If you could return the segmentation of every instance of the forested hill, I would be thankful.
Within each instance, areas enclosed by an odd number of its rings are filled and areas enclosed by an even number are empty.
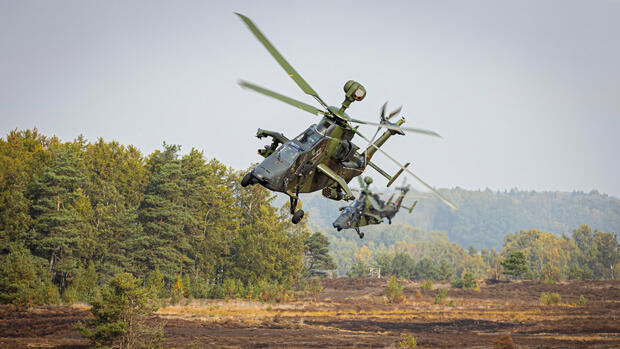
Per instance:
[[[17,287],[12,283],[24,275],[41,282],[45,289],[55,290],[46,284],[53,282],[65,299],[71,300],[73,292],[84,295],[82,284],[75,280],[106,280],[120,272],[129,272],[144,281],[148,276],[170,288],[183,277],[187,287],[204,296],[211,285],[222,285],[227,279],[235,284],[252,285],[265,282],[289,283],[299,275],[304,254],[304,242],[309,234],[303,222],[293,227],[288,212],[281,212],[272,205],[271,193],[260,186],[240,188],[241,174],[215,160],[206,160],[204,154],[194,149],[181,156],[179,146],[164,144],[163,149],[144,157],[135,147],[99,139],[92,144],[81,137],[71,142],[63,142],[55,137],[46,137],[35,131],[11,131],[4,139],[0,138],[0,262],[10,263],[18,271],[0,273],[0,290]],[[21,297],[35,285],[18,286],[23,288],[11,293]],[[0,291],[0,302],[5,302],[4,293]]]
[[[472,245],[478,248],[502,248],[505,234],[530,229],[537,229],[558,234],[568,233],[582,224],[586,224],[595,229],[611,232],[620,232],[620,199],[593,191],[589,193],[579,192],[540,192],[512,190],[508,192],[496,192],[488,189],[483,191],[473,191],[457,188],[439,190],[459,207],[458,211],[453,211],[437,199],[425,193],[411,192],[404,204],[409,205],[414,201],[419,200],[413,213],[399,212],[394,221],[406,223],[426,231],[438,230],[446,232],[450,240],[466,247]],[[302,196],[304,209],[310,212],[310,220],[315,229],[325,230],[332,229],[331,224],[338,214],[337,208],[347,203],[327,200],[318,194]]]

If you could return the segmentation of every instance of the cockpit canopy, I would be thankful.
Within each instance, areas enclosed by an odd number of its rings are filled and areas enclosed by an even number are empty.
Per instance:
[[[311,148],[320,140],[322,136],[315,129],[316,125],[313,125],[313,126],[309,128],[303,133],[296,137],[295,140],[301,144],[307,149]]]
[[[283,162],[289,164],[293,163],[297,156],[301,151],[298,147],[293,144],[289,143],[284,144],[280,151],[278,153],[278,159]]]

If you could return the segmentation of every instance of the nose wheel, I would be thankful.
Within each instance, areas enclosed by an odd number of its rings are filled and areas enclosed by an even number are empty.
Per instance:
[[[241,183],[242,187],[246,187],[249,185],[254,184],[254,177],[252,171],[249,171],[249,172],[245,174],[241,181]]]

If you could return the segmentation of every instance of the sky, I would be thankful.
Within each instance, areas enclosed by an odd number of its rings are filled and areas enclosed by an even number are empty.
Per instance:
[[[183,154],[194,148],[239,170],[261,160],[255,151],[268,141],[254,138],[257,128],[276,130],[292,138],[320,118],[238,86],[237,79],[244,79],[316,106],[293,82],[233,12],[248,15],[309,84],[330,104],[339,106],[344,97],[343,84],[351,78],[365,85],[367,98],[350,106],[348,113],[356,119],[378,121],[381,106],[387,101],[389,111],[402,104],[406,125],[435,130],[443,139],[413,134],[391,138],[383,148],[402,162],[412,162],[411,170],[435,187],[502,190],[598,191],[619,197],[620,193],[620,57],[620,1],[550,1],[303,1],[26,1],[0,0],[0,137],[13,130],[37,128],[44,134],[71,140],[82,134],[92,142],[99,138],[137,146],[145,155],[162,148],[162,143],[181,144]],[[375,162],[393,174],[398,168],[377,153]],[[370,168],[376,184],[387,182]],[[361,130],[371,137],[375,129],[364,125]]]

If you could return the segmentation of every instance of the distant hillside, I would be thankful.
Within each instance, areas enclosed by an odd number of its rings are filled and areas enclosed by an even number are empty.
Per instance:
[[[620,199],[593,191],[589,193],[577,192],[541,192],[512,190],[508,192],[495,192],[490,190],[472,191],[456,188],[439,190],[458,206],[460,210],[454,211],[427,193],[411,192],[405,203],[408,205],[415,200],[419,201],[413,213],[400,212],[394,221],[418,227],[425,231],[441,230],[446,232],[449,240],[466,247],[472,245],[479,249],[494,247],[501,250],[506,233],[529,229],[537,229],[558,234],[570,232],[582,224],[586,224],[595,229],[608,232],[620,232]],[[324,230],[332,229],[331,224],[338,214],[338,207],[346,205],[346,203],[333,201],[323,197],[318,193],[302,196],[303,208],[308,212],[311,224],[315,229]],[[357,238],[356,234],[340,233]]]

